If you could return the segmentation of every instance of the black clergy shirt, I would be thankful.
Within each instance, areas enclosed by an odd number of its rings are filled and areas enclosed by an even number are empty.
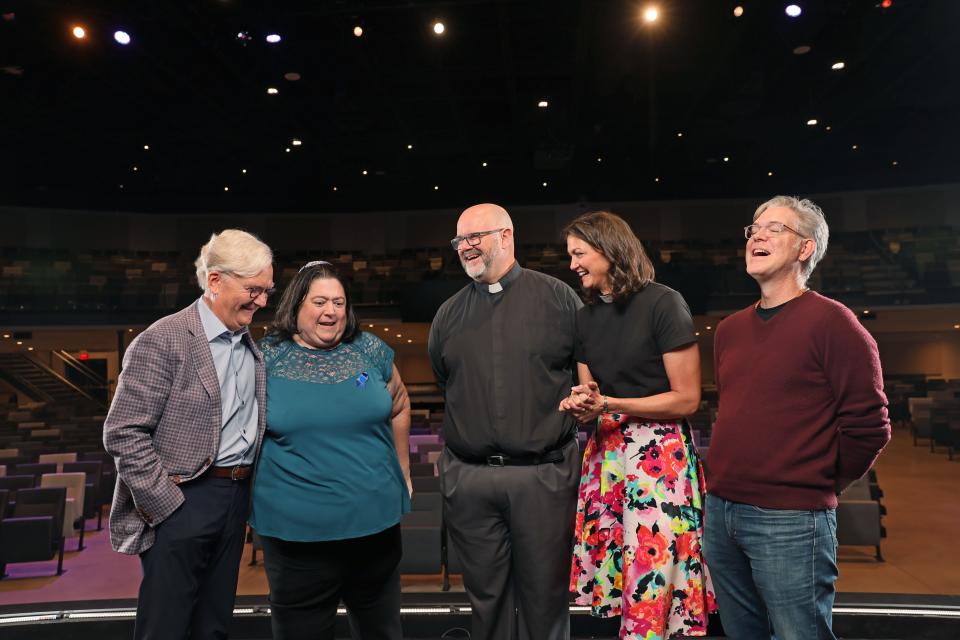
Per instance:
[[[575,291],[558,279],[515,265],[494,285],[472,282],[446,301],[439,309],[432,323],[429,339],[429,352],[433,369],[445,395],[444,439],[453,452],[470,458],[496,454],[519,455],[539,453],[554,448],[575,430],[575,418],[558,410],[559,402],[569,394],[573,384],[575,315],[582,304]]]

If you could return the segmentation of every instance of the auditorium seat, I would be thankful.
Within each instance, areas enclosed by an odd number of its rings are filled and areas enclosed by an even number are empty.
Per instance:
[[[84,473],[86,477],[86,496],[83,506],[84,527],[86,519],[97,516],[97,531],[102,530],[102,506],[109,503],[112,496],[105,496],[102,490],[102,464],[98,461],[83,461],[63,463],[63,471]]]
[[[19,490],[15,507],[11,517],[5,518],[0,523],[0,578],[5,574],[5,565],[13,563],[46,561],[58,557],[56,575],[62,575],[63,555],[64,551],[63,522],[66,499],[66,488],[36,488]]]
[[[74,472],[45,474],[41,477],[40,488],[62,487],[66,489],[66,500],[63,524],[63,537],[78,537],[77,551],[82,551],[84,547],[84,532],[85,528],[84,509],[84,502],[86,494],[86,474],[78,472]]]
[[[38,458],[38,463],[43,464],[56,464],[58,467],[57,472],[61,472],[63,463],[68,462],[76,462],[78,453],[74,452],[69,453],[50,453],[40,454]]]

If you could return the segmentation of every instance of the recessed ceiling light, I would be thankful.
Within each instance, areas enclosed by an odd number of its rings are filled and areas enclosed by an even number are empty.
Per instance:
[[[488,163],[486,162],[482,162],[482,166],[484,167],[487,167],[488,165]]]
[[[707,325],[706,328],[707,331],[712,330],[712,326],[711,325]]]
[[[659,10],[654,6],[650,6],[645,8],[643,12],[643,17],[644,21],[650,23],[654,22],[658,19],[659,15]]]
[[[810,52],[813,49],[808,45],[801,45],[794,48],[792,52],[796,55],[804,55]]]
[[[743,15],[744,11],[743,7],[738,5],[734,8],[733,13],[735,17],[740,17]]]
[[[772,171],[768,171],[767,174],[768,177],[770,177],[774,174],[773,173]]]
[[[143,145],[143,147],[144,150],[149,150],[150,148],[151,147],[147,144]]]
[[[407,148],[408,150],[412,150],[413,149],[413,145],[411,144],[407,144]]]
[[[695,332],[695,336],[700,336],[700,332]]]
[[[408,339],[407,342],[408,343],[412,343],[413,341],[412,339]]]
[[[955,324],[954,327],[954,329],[960,329],[960,324]]]
[[[373,324],[368,324],[368,328],[374,328],[375,325]]]
[[[353,34],[358,38],[362,36],[364,32],[364,31],[362,27],[363,26],[357,25],[353,28]]]
[[[229,190],[229,186],[224,186],[223,189],[224,192],[228,192]]]
[[[270,95],[277,95],[279,92],[277,88],[273,87],[268,87],[266,91]]]
[[[126,31],[118,30],[114,32],[113,36],[116,42],[122,45],[127,45],[132,41],[130,36]]]
[[[273,34],[268,34],[265,38],[266,42],[273,44],[279,43],[282,39],[280,35],[275,33],[271,33]]]
[[[21,341],[17,341],[16,343],[17,345],[21,345],[24,343]]]
[[[729,158],[728,156],[724,156],[723,158],[723,162],[729,162]]]
[[[546,182],[542,182],[542,186],[545,187],[549,186],[548,185],[548,182],[544,181]]]
[[[852,150],[856,150],[858,149],[858,145],[855,144],[851,146]]]
[[[367,170],[363,170],[362,172],[362,176],[363,174],[364,176],[368,175],[368,171]]]
[[[434,185],[433,189],[436,191],[439,190],[439,186],[438,185]]]
[[[134,329],[130,328],[128,329],[128,333],[133,332],[133,330]]]
[[[337,186],[333,186],[332,189],[334,191],[338,191],[338,187]]]
[[[296,138],[294,138],[293,140],[292,138],[291,144],[294,146],[300,146],[302,145],[302,141],[300,139]]]
[[[803,10],[798,5],[794,4],[790,4],[785,7],[785,13],[790,17],[794,18],[800,16]]]
[[[540,108],[546,108],[549,106],[549,102],[546,100],[543,100],[539,101],[537,106]]]
[[[290,153],[291,151],[292,150],[288,147],[286,147],[285,150],[286,153]]]
[[[244,168],[240,171],[244,174],[248,173],[247,172],[247,169]]]
[[[810,119],[805,123],[809,126],[816,126],[818,123],[818,121],[819,120],[811,118],[813,119]]]
[[[83,40],[86,36],[86,31],[84,27],[78,25],[72,28],[72,34],[76,39]]]
[[[388,327],[384,327],[384,331],[387,332],[389,332],[389,328]]]
[[[33,351],[35,347],[31,346],[29,348],[28,346],[28,351]]]
[[[436,21],[432,27],[434,33],[439,36],[445,34],[445,27],[444,22]]]
[[[677,134],[676,134],[678,138],[682,138],[683,137],[683,133],[681,132],[677,132]]]
[[[131,171],[138,172],[138,166],[133,166]]]
[[[832,70],[843,70],[845,67],[845,63],[842,61],[838,61],[834,63],[833,63],[831,67]]]
[[[892,160],[892,166],[898,166],[898,161],[894,160],[893,162]]]
[[[397,339],[398,338],[401,338],[402,336],[402,334],[398,334],[400,333],[396,334]]]
[[[832,129],[833,128],[829,125],[825,126],[825,128],[826,131],[831,131]]]
[[[660,179],[659,177],[655,177],[655,182],[658,183],[659,183]]]
[[[596,160],[597,163],[601,163],[602,161],[602,157],[597,157]]]
[[[10,335],[12,334],[6,333],[4,335],[3,333],[3,338],[8,339],[12,336]]]

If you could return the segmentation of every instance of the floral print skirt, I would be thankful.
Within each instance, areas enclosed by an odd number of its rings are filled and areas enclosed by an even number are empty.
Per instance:
[[[576,520],[576,538],[570,586],[578,604],[592,607],[592,614],[599,617],[622,616],[620,639],[664,640],[680,635],[705,636],[708,614],[717,611],[712,585],[701,553],[705,488],[700,460],[687,427],[680,422],[651,422],[627,415],[608,413],[600,415],[596,434],[589,439],[584,456]]]

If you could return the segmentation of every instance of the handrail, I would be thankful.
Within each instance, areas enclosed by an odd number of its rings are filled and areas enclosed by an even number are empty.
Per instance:
[[[99,375],[77,358],[65,350],[55,350],[51,352],[67,365],[72,367],[83,375],[98,388],[107,388],[107,380]]]
[[[94,403],[99,406],[106,409],[107,405],[92,396],[84,390],[71,382],[52,368],[34,358],[28,356],[24,356],[25,360],[48,374],[53,376],[60,382]]]
[[[16,388],[27,391],[27,395],[35,395],[35,399],[50,402],[55,402],[54,398],[25,378],[17,376],[0,367],[0,377]]]

